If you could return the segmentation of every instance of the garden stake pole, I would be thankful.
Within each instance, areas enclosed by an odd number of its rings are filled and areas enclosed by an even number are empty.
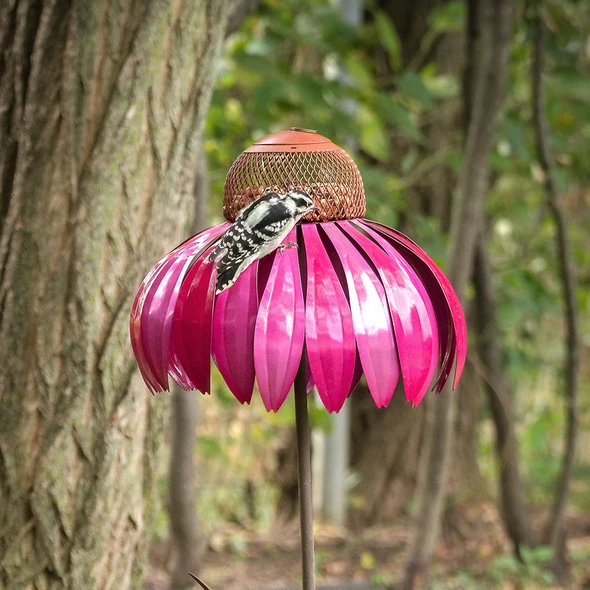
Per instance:
[[[315,590],[315,570],[313,524],[312,489],[311,454],[311,441],[307,401],[305,364],[302,359],[294,384],[296,426],[298,466],[298,481],[300,512],[300,527],[302,558],[302,574],[303,590]]]

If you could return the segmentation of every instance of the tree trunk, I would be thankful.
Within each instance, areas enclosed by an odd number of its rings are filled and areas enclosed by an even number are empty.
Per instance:
[[[473,107],[465,149],[465,158],[458,188],[458,200],[454,209],[451,227],[447,274],[461,301],[465,305],[468,282],[472,271],[477,237],[483,222],[488,168],[488,159],[494,135],[497,117],[502,100],[508,60],[512,14],[511,0],[490,0],[488,8],[489,37],[486,53],[487,60],[482,59],[474,94]],[[456,410],[455,396],[448,386],[441,396],[434,398],[429,405],[428,425],[424,451],[421,457],[419,481],[417,496],[418,515],[412,537],[408,560],[404,575],[403,587],[412,588],[425,574],[437,541],[446,490],[452,444],[453,427]]]
[[[0,582],[1,588],[85,588],[118,589],[141,588],[154,476],[154,459],[166,405],[165,398],[151,398],[140,384],[129,347],[127,320],[135,288],[152,263],[180,239],[185,218],[191,208],[196,141],[208,103],[215,64],[227,16],[227,2],[132,1],[6,0],[0,7],[0,365]]]
[[[407,505],[407,498],[413,491],[417,478],[419,449],[424,437],[426,399],[422,408],[411,410],[396,393],[388,410],[377,410],[360,392],[352,397],[352,467],[359,475],[359,482],[354,492],[361,497],[361,504],[352,515],[352,523],[356,526],[373,524],[394,519]],[[435,62],[437,73],[459,75],[463,62],[461,51],[463,39],[461,34],[449,34],[439,37],[426,52],[429,13],[444,4],[446,0],[421,0],[417,2],[380,2],[380,7],[390,16],[400,37],[405,67],[412,63],[417,68],[429,62]],[[477,388],[462,387],[458,393],[462,410],[452,422],[457,441],[457,452],[453,458],[453,490],[461,495],[468,494],[473,495],[482,490],[482,480],[476,456],[476,428],[481,399]],[[437,219],[443,232],[449,231],[452,193],[457,183],[456,173],[443,162],[431,169],[420,183],[408,191],[408,207],[417,213],[431,215]],[[426,126],[424,131],[428,138],[422,154],[425,159],[450,150],[461,135],[461,100],[451,99],[438,106],[436,121]],[[399,165],[408,149],[408,145],[401,145],[394,133],[391,168],[401,173]],[[388,59],[378,59],[383,76],[393,78]],[[399,229],[411,232],[412,214],[406,220],[408,227]],[[468,365],[462,383],[468,381],[470,369]],[[477,377],[473,375],[473,382],[477,384]],[[379,467],[379,475],[373,472]]]
[[[357,528],[380,522],[392,521],[402,510],[406,509],[416,481],[416,472],[423,429],[425,412],[425,403],[414,409],[407,404],[402,390],[396,391],[388,408],[377,409],[365,385],[358,386],[352,397],[352,411],[354,418],[351,425],[351,461],[358,476],[359,481],[353,492],[361,498],[361,505],[351,512],[351,524]]]
[[[517,557],[520,557],[520,547],[534,545],[533,532],[531,528],[528,510],[525,501],[518,461],[518,448],[514,428],[512,404],[513,395],[503,366],[500,329],[498,324],[496,298],[491,265],[487,248],[486,232],[482,232],[478,242],[474,272],[477,318],[477,345],[484,375],[485,387],[496,431],[496,451],[500,476],[500,491],[502,510],[507,533],[512,541]]]
[[[484,226],[477,239],[473,279],[475,290],[475,324],[479,357],[484,384],[496,432],[496,451],[500,476],[500,493],[502,512],[507,533],[513,544],[516,557],[521,559],[520,546],[533,546],[534,540],[524,496],[518,461],[518,450],[513,420],[512,403],[513,396],[503,363],[501,335],[497,317],[497,309],[493,275],[488,249],[488,232]],[[482,0],[472,0],[468,7],[466,50],[466,65],[463,80],[464,130],[467,135],[472,116],[477,72],[481,60]]]
[[[175,385],[172,390],[171,433],[171,445],[168,483],[169,489],[168,511],[170,523],[170,534],[173,551],[173,563],[171,568],[170,583],[171,590],[181,589],[193,585],[186,572],[199,574],[201,561],[207,547],[207,540],[196,510],[197,486],[197,474],[195,458],[196,435],[199,397],[193,392],[188,392]],[[196,176],[194,195],[194,218],[190,232],[191,236],[206,227],[209,192],[209,182],[206,156],[203,149],[202,141],[199,141],[195,170]]]
[[[533,56],[531,73],[532,89],[533,115],[537,156],[544,175],[544,185],[548,206],[556,226],[555,239],[559,272],[563,295],[564,319],[566,335],[565,350],[565,402],[566,426],[562,464],[554,501],[549,531],[550,541],[553,552],[551,568],[557,579],[563,582],[568,574],[567,567],[566,534],[563,523],[570,483],[573,474],[578,426],[578,376],[580,364],[580,339],[578,325],[578,307],[576,295],[576,276],[573,257],[570,250],[567,223],[561,204],[554,169],[555,165],[544,106],[543,67],[545,44],[545,28],[541,14],[541,7],[538,1],[534,4],[533,37]]]
[[[297,503],[298,497],[297,463],[296,444],[296,433],[294,427],[283,429],[283,441],[277,452],[277,463],[275,480],[279,489],[276,508],[277,520],[284,523],[293,520],[298,514],[298,507]]]

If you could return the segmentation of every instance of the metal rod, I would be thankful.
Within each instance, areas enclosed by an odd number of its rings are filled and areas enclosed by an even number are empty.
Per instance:
[[[300,513],[300,526],[302,557],[302,574],[303,590],[315,590],[315,568],[313,526],[312,483],[311,458],[311,440],[307,401],[305,364],[301,362],[294,384],[298,463],[298,478]]]

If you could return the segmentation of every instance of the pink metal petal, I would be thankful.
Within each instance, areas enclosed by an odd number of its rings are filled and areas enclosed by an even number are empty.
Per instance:
[[[187,375],[182,372],[177,365],[174,353],[174,347],[172,344],[172,333],[173,319],[176,305],[182,284],[194,260],[209,251],[211,245],[215,244],[222,233],[226,231],[231,224],[225,222],[201,232],[203,239],[195,240],[189,245],[190,252],[180,273],[171,294],[166,312],[166,317],[162,329],[162,348],[163,354],[167,360],[168,368],[168,372],[179,385],[185,389],[195,389],[195,384],[191,382]],[[209,238],[205,242],[205,237]]]
[[[144,308],[145,312],[142,316],[142,328],[153,366],[153,370],[159,382],[165,384],[165,389],[168,390],[168,380],[167,375],[170,368],[169,356],[170,340],[174,310],[182,282],[193,260],[211,241],[216,239],[230,225],[226,223],[208,229],[184,243],[183,247],[175,249],[170,259],[155,281],[152,288],[153,298],[150,305]]]
[[[301,225],[302,236],[305,249],[307,275],[306,304],[306,344],[310,367],[320,398],[329,412],[339,411],[348,395],[352,381],[356,352],[353,322],[348,302],[329,257],[318,233],[317,224],[309,224]]]
[[[188,389],[198,389],[198,384],[199,378],[195,379],[194,368],[189,361],[189,357],[185,345],[183,330],[183,320],[184,310],[188,293],[202,264],[204,264],[206,256],[202,255],[195,260],[193,265],[188,271],[181,285],[173,317],[170,346],[170,351],[171,365],[173,368],[172,374],[175,378],[180,377],[179,385]],[[212,251],[208,249],[207,254]]]
[[[173,306],[187,263],[187,259],[192,257],[227,228],[230,224],[224,223],[193,236],[178,246],[155,265],[140,286],[130,313],[130,331],[132,346],[144,380],[151,390],[168,389],[167,371],[168,367],[168,346],[166,333],[171,322],[171,316],[167,314],[168,306]]]
[[[255,375],[254,362],[254,335],[258,305],[257,283],[258,261],[256,261],[243,272],[231,288],[227,289],[217,296],[215,306],[213,330],[213,357],[220,372],[230,390],[241,403],[250,403],[253,391]]]
[[[398,250],[402,252],[421,278],[430,296],[436,311],[441,342],[441,353],[442,357],[441,370],[436,386],[437,391],[441,391],[451,372],[455,357],[457,361],[453,385],[455,389],[464,368],[467,350],[467,331],[465,319],[461,304],[450,282],[442,271],[436,264],[421,248],[405,235],[393,229],[373,221],[363,220],[362,225],[371,227],[392,242]]]
[[[358,352],[369,390],[378,408],[388,406],[399,378],[400,370],[394,336],[384,288],[376,274],[362,255],[335,223],[322,223],[320,231],[325,231],[339,256],[346,278]]]
[[[254,359],[257,381],[261,397],[267,411],[278,411],[292,386],[302,358],[305,328],[305,314],[297,248],[289,248],[276,254],[262,297],[256,321],[254,345]],[[296,230],[292,230],[284,242],[296,242]]]
[[[406,398],[414,406],[418,405],[428,389],[436,368],[438,341],[436,318],[429,298],[419,278],[410,266],[390,244],[369,228],[365,230],[377,241],[379,245],[367,237],[349,222],[339,222],[339,226],[354,240],[376,266],[387,296],[394,329]]]
[[[160,354],[162,317],[166,312],[162,313],[163,301],[166,296],[166,288],[169,282],[170,275],[179,270],[183,264],[177,265],[178,252],[174,252],[155,278],[146,297],[141,316],[141,337],[145,356],[152,372],[162,390],[169,390],[167,367]]]
[[[269,278],[273,265],[275,257],[277,253],[276,250],[265,256],[259,260],[257,275],[257,285],[259,300],[260,301],[265,290],[267,282]]]
[[[150,392],[161,391],[162,389],[152,372],[144,350],[141,338],[141,316],[145,303],[146,298],[149,292],[154,279],[163,268],[171,254],[168,254],[153,267],[140,286],[135,298],[131,309],[129,326],[132,348],[142,376]]]
[[[180,368],[200,392],[205,393],[210,393],[210,363],[214,301],[215,297],[215,284],[217,272],[214,264],[205,259],[213,248],[209,248],[195,263],[188,272],[180,290],[172,324],[173,353],[179,364]]]

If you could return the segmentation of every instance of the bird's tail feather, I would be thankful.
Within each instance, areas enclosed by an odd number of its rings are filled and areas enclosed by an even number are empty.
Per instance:
[[[233,266],[225,269],[217,275],[216,288],[216,295],[233,285],[243,270],[241,265],[239,266]]]

